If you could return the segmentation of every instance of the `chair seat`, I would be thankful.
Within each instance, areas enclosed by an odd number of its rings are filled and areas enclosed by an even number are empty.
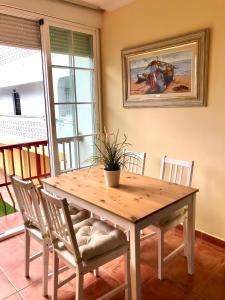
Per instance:
[[[88,211],[84,209],[80,210],[71,204],[69,204],[69,211],[72,221],[73,225],[74,224],[78,223],[90,217],[90,215],[89,211]]]
[[[73,226],[77,241],[79,249],[80,255],[83,261],[89,260],[97,256],[104,254],[121,246],[126,245],[127,241],[127,237],[122,231],[111,226],[106,223],[94,218],[90,218],[76,224]],[[58,250],[65,251],[65,248],[62,243],[58,243]]]
[[[152,224],[157,227],[162,227],[170,225],[175,225],[175,223],[179,224],[186,214],[187,212],[187,207],[180,209],[169,215],[162,218],[154,223]]]

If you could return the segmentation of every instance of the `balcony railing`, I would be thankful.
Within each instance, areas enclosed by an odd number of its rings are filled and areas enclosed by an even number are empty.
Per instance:
[[[39,180],[39,178],[46,177],[50,174],[49,160],[47,144],[47,140],[40,140],[31,142],[6,145],[0,146],[0,200],[3,203],[4,213],[7,214],[6,202],[10,201],[15,212],[16,207],[14,198],[12,193],[9,187],[11,183],[9,176],[10,174],[14,174],[18,176],[22,179],[35,179]],[[2,193],[4,188],[6,189],[6,193]]]
[[[48,139],[47,138],[47,136],[46,121],[44,117],[26,116],[4,115],[0,115],[0,142],[5,141],[9,141],[20,142],[21,140],[24,142],[44,140]]]

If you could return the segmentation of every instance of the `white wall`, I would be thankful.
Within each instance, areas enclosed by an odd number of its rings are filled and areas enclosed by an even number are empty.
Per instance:
[[[22,85],[14,86],[10,87],[0,88],[0,115],[14,115],[13,102],[12,93],[13,89],[17,89],[15,90],[20,94],[21,106],[21,111],[22,115],[31,116],[45,116],[45,105],[44,96],[43,83],[41,82],[34,82],[36,83],[31,83]]]

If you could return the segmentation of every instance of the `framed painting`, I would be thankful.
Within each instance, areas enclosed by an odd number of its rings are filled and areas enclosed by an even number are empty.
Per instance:
[[[203,106],[207,105],[207,82],[208,60],[208,44],[209,30],[205,29],[191,33],[133,48],[129,49],[125,49],[121,51],[122,59],[123,91],[123,103],[124,107],[156,107],[199,106]]]

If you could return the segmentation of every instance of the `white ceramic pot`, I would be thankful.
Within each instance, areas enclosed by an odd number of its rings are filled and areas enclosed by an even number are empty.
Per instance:
[[[110,171],[104,170],[104,174],[106,185],[106,186],[111,187],[115,187],[119,186],[120,174],[120,170],[114,171]]]

